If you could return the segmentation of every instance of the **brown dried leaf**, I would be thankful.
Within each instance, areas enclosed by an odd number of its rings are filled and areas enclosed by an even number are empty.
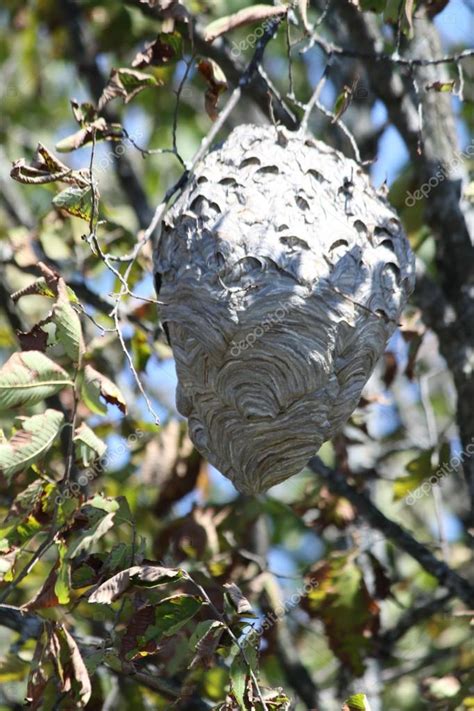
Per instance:
[[[176,32],[163,32],[158,35],[156,40],[147,44],[144,50],[138,53],[132,62],[132,67],[142,68],[150,66],[163,66],[168,65],[179,60],[182,54],[182,36]]]
[[[152,605],[145,605],[132,615],[128,623],[125,631],[121,639],[120,650],[120,654],[123,658],[128,655],[135,649],[138,653],[139,638],[144,636],[146,631],[155,621],[155,607]],[[145,650],[140,646],[140,654],[144,651],[153,652],[157,644],[150,640]],[[130,659],[129,655],[127,658]]]
[[[69,152],[81,147],[95,140],[103,140],[116,141],[121,140],[124,136],[124,132],[121,124],[108,124],[105,119],[101,117],[86,126],[82,127],[80,130],[58,142],[55,147],[60,152]],[[108,89],[105,87],[104,92]]]
[[[59,625],[58,634],[61,646],[61,651],[66,650],[66,659],[62,665],[62,670],[64,675],[62,681],[62,685],[64,693],[72,693],[76,699],[80,708],[85,707],[91,697],[92,689],[89,675],[76,642],[67,630],[64,625]]]
[[[217,105],[220,94],[227,90],[228,86],[225,75],[219,66],[214,60],[207,58],[199,61],[198,66],[198,70],[205,79],[208,84],[208,88],[205,94],[205,109],[211,120],[216,121],[218,114],[217,109]]]
[[[396,376],[397,372],[397,361],[395,355],[390,351],[386,351],[384,354],[385,369],[383,374],[382,379],[386,387],[388,389],[393,382]]]
[[[311,27],[308,22],[308,17],[307,12],[309,0],[298,0],[298,7],[301,18],[305,32],[310,34],[311,30]]]
[[[36,711],[41,707],[43,700],[43,693],[49,678],[47,671],[44,666],[46,661],[45,646],[43,639],[43,635],[41,635],[37,642],[31,665],[26,694],[25,701],[28,705],[29,711]]]
[[[287,14],[288,10],[288,6],[275,6],[258,4],[243,9],[234,14],[220,18],[210,23],[204,30],[204,39],[208,42],[212,42],[218,37],[227,32],[242,26],[267,19],[271,17]]]
[[[24,159],[20,159],[14,163],[10,173],[11,177],[19,182],[26,184],[45,184],[57,181],[63,182],[78,186],[85,187],[89,184],[88,178],[83,171],[74,171],[55,157],[43,144],[39,143],[35,155],[31,164],[27,165]]]
[[[28,351],[32,350],[36,351],[45,352],[47,347],[48,335],[39,325],[35,325],[31,330],[26,332],[18,331],[17,334],[22,351]]]
[[[57,561],[51,570],[48,576],[40,589],[31,600],[23,605],[21,609],[27,611],[31,611],[49,608],[57,606],[59,602],[55,592],[55,586],[57,578],[57,570],[59,566],[59,561]]]
[[[238,614],[254,616],[254,613],[251,605],[240,589],[235,583],[231,582],[232,583],[225,583],[224,586],[229,597]]]

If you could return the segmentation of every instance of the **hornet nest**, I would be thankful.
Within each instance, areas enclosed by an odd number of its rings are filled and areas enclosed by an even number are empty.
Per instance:
[[[155,266],[163,319],[175,357],[178,378],[177,408],[188,419],[190,436],[197,449],[242,492],[259,493],[299,472],[324,441],[339,431],[358,404],[361,392],[395,327],[414,284],[414,259],[399,220],[385,199],[373,189],[361,167],[337,151],[314,138],[273,126],[242,125],[235,129],[224,144],[205,158],[164,220],[155,252]]]

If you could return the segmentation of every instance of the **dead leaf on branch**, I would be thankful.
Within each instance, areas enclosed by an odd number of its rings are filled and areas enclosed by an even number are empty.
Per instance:
[[[14,180],[24,184],[46,184],[58,181],[79,187],[85,187],[89,186],[89,178],[88,171],[80,170],[73,170],[59,160],[42,144],[38,143],[35,155],[31,163],[27,164],[23,158],[13,163],[10,175]]]
[[[287,14],[288,10],[288,6],[276,6],[257,4],[241,10],[234,14],[220,18],[210,23],[204,30],[204,37],[205,41],[210,43],[223,34],[239,27],[261,21],[271,18]]]
[[[199,61],[198,66],[198,70],[205,79],[208,85],[205,95],[205,109],[210,118],[214,121],[218,118],[217,105],[220,96],[228,87],[227,81],[224,73],[217,63],[213,59],[206,58]]]
[[[308,8],[309,0],[298,0],[298,7],[304,29],[306,33],[310,33],[312,28],[309,24],[307,12]]]
[[[73,134],[63,139],[56,144],[56,150],[60,152],[70,152],[90,143],[94,141],[104,140],[113,141],[118,141],[124,138],[124,131],[121,124],[108,124],[104,118],[100,117],[94,121]]]
[[[139,68],[144,68],[150,66],[167,66],[179,60],[182,55],[182,36],[176,32],[163,32],[158,35],[156,40],[147,44],[144,50],[139,52],[132,61],[132,67]]]
[[[175,22],[190,23],[191,15],[184,5],[178,0],[138,0],[139,3],[157,11],[158,16],[169,24],[170,29],[173,29]]]

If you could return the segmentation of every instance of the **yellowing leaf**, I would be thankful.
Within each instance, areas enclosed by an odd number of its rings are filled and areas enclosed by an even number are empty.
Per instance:
[[[447,81],[435,81],[425,86],[425,90],[427,91],[431,90],[442,93],[453,93],[456,84],[456,80],[451,80]]]
[[[366,695],[361,693],[350,696],[343,704],[342,711],[371,711]]]
[[[85,220],[89,222],[92,215],[92,191],[90,187],[78,187],[74,186],[64,190],[55,196],[52,201],[55,206],[71,215]]]
[[[57,571],[57,575],[54,587],[54,591],[57,598],[58,604],[63,605],[68,604],[70,600],[70,588],[71,584],[70,577],[70,564],[68,558],[68,547],[63,543],[58,543],[59,565]]]
[[[29,668],[27,663],[14,654],[8,654],[8,656],[0,658],[0,683],[5,684],[9,682],[21,681],[27,677]]]
[[[65,387],[73,384],[67,372],[41,352],[32,350],[25,352],[13,354],[0,370],[0,411],[10,409],[24,405],[30,406],[36,404],[53,395]]]

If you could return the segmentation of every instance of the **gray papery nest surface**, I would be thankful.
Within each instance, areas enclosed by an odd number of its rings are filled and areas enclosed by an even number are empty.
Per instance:
[[[358,404],[361,392],[395,327],[414,284],[414,259],[399,220],[383,196],[375,191],[361,167],[336,150],[311,137],[271,126],[242,125],[235,129],[224,144],[205,158],[164,220],[155,252],[155,268],[160,286],[161,315],[170,337],[178,374],[177,409],[188,418],[190,436],[197,449],[243,493],[259,493],[299,472],[323,442],[339,431]]]

